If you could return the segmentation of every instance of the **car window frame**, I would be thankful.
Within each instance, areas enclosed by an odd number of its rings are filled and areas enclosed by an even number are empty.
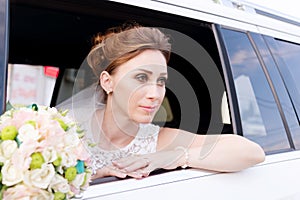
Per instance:
[[[0,105],[0,113],[4,113],[6,105],[6,100],[7,76],[8,56],[8,35],[9,11],[9,1],[7,0],[0,0],[0,19],[4,19],[0,21],[0,28],[1,26],[0,33]]]

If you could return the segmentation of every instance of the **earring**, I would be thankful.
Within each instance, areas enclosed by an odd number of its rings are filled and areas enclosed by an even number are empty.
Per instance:
[[[109,90],[105,92],[107,93],[108,96],[111,92],[110,90]]]

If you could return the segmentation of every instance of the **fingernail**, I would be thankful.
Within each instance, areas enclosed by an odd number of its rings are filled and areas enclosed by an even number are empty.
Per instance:
[[[141,174],[145,177],[149,176],[149,173],[145,172],[144,172]]]
[[[138,174],[137,177],[139,179],[140,179],[144,176],[142,174]]]
[[[118,162],[116,161],[112,161],[113,164],[118,164]]]
[[[118,167],[120,167],[120,164],[116,161],[112,161],[112,164]]]
[[[136,172],[136,176],[141,177],[142,175],[142,173]]]

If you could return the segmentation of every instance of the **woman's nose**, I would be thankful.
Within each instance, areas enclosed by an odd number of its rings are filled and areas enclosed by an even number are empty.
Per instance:
[[[163,90],[161,87],[156,84],[149,84],[146,89],[146,98],[153,99],[155,100],[156,99],[160,98],[162,94],[162,90]]]

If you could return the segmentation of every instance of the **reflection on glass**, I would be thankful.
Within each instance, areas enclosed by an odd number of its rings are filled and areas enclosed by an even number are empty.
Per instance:
[[[254,91],[251,84],[249,77],[244,75],[241,75],[234,80],[235,82],[236,89],[237,95],[239,99],[240,104],[241,116],[243,124],[244,133],[250,136],[261,135],[259,136],[264,136],[266,135],[266,131],[262,120],[261,115],[259,108],[258,103],[255,97]]]
[[[298,80],[300,75],[300,45],[287,42],[279,40],[275,40],[272,38],[266,38],[267,41],[271,51],[279,67],[280,73],[281,73],[288,90],[293,102],[296,111],[298,115],[298,121],[300,117],[300,85]]]
[[[284,127],[275,101],[266,77],[248,37],[245,33],[224,29],[222,30],[231,66],[239,107],[243,133],[244,136],[260,144],[266,152],[270,152],[279,150],[288,149],[289,145]]]
[[[272,58],[276,57],[280,56],[277,53],[281,51],[277,51],[274,55],[274,46],[276,49],[277,45],[276,46],[277,41],[273,38],[268,36],[264,36],[264,39],[260,34],[251,33],[251,36],[258,48],[267,69],[274,86],[284,114],[294,146],[298,149],[300,148],[300,131],[299,120],[297,117],[296,110],[294,105],[297,105],[295,97],[296,99],[297,97],[299,102],[300,94],[297,95],[293,92],[297,91],[295,87],[299,86],[293,79],[293,78],[286,74],[280,73],[279,69],[282,68],[282,70],[288,71],[288,67],[285,67],[284,62],[278,62]],[[290,57],[286,57],[287,60],[292,59],[295,55]],[[288,52],[291,52],[286,48],[280,48]],[[298,74],[300,75],[300,68],[298,68]],[[268,46],[267,45],[264,40],[267,40]],[[288,84],[286,79],[290,80]],[[270,49],[272,52],[273,56],[271,54]],[[296,75],[297,72],[293,71]],[[287,54],[283,52],[282,52],[282,53]]]

